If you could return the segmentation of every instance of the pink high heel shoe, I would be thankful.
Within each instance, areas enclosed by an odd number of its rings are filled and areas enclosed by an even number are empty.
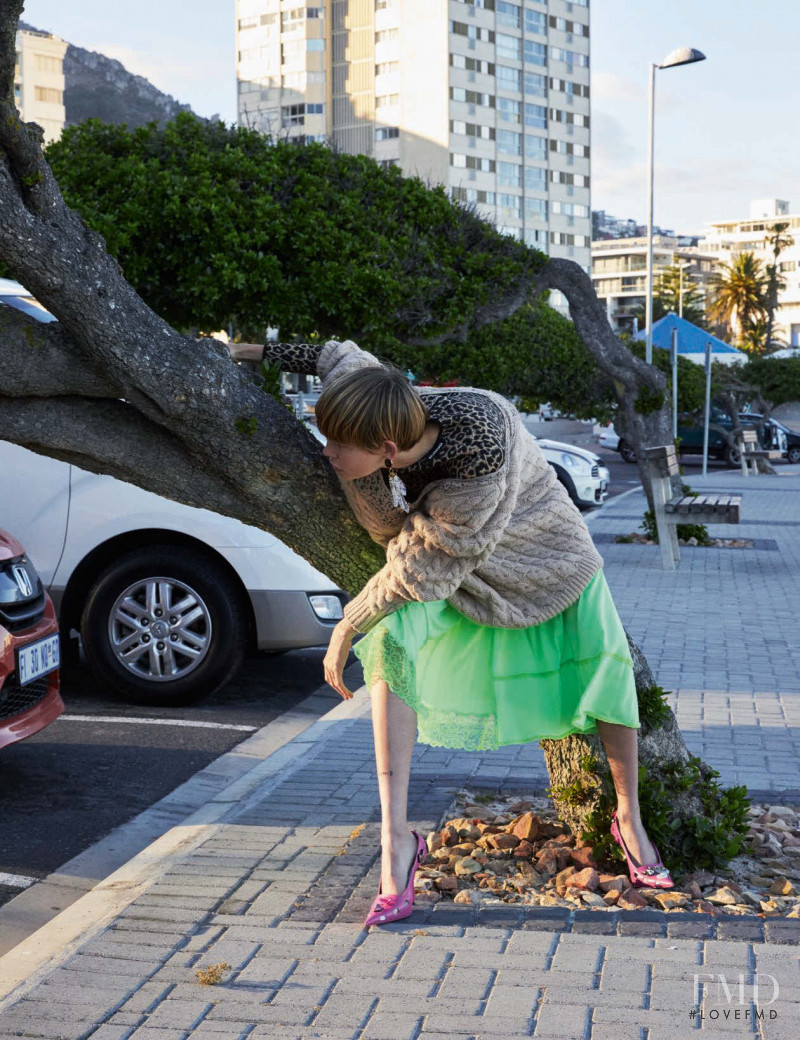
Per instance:
[[[379,887],[379,894],[375,899],[365,920],[363,927],[367,927],[374,924],[381,924],[401,919],[410,915],[413,909],[414,897],[414,877],[417,869],[428,855],[428,847],[425,839],[412,829],[411,833],[417,838],[417,848],[409,872],[407,884],[403,892],[398,894],[382,894],[382,878]]]
[[[635,862],[622,838],[617,820],[617,813],[614,809],[610,831],[612,836],[622,849],[626,859],[631,882],[636,887],[673,888],[674,884],[669,871],[662,863],[658,850],[654,844],[657,857],[657,862],[650,864],[639,864]]]

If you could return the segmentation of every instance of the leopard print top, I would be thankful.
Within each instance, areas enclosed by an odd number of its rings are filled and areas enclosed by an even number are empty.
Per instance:
[[[500,470],[505,462],[505,422],[501,411],[491,399],[468,388],[439,392],[434,388],[421,387],[418,391],[431,419],[440,425],[437,442],[422,458],[407,466],[396,469],[406,488],[406,497],[409,502],[416,501],[427,484],[435,480],[456,478],[467,479],[485,475]],[[317,361],[323,345],[303,344],[267,344],[264,351],[265,360],[280,362],[282,369],[307,374],[317,374]],[[387,489],[389,485],[389,470],[384,466],[380,471]]]

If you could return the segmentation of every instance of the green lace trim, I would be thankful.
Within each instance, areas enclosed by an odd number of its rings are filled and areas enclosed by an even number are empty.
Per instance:
[[[420,741],[433,746],[460,748],[467,750],[490,750],[499,748],[496,732],[496,717],[470,714],[438,711],[420,703],[417,695],[415,666],[402,647],[384,627],[371,638],[365,637],[352,648],[362,663],[366,684],[369,688],[377,681],[384,680],[393,692],[416,711]]]
[[[384,680],[389,688],[416,712],[419,741],[432,746],[472,750],[497,750],[501,745],[497,737],[496,716],[439,711],[419,702],[416,686],[416,672],[414,662],[386,628],[382,626],[353,645],[353,652],[361,660],[366,684],[370,689],[376,681]],[[535,739],[559,739],[573,733],[595,733],[596,729],[594,717],[589,717],[587,729],[569,728],[562,733],[538,735]],[[590,660],[606,656],[631,664],[633,660],[610,651],[605,651]],[[603,719],[597,716],[602,721],[619,723],[619,719]]]

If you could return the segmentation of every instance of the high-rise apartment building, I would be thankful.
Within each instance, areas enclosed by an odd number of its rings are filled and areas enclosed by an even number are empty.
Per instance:
[[[14,86],[16,104],[23,122],[34,122],[43,127],[47,143],[60,137],[65,121],[64,94],[65,85],[63,61],[68,44],[60,38],[48,33],[32,30],[19,30],[16,39],[16,61]]]
[[[342,151],[370,155],[380,162],[398,164],[405,173],[447,186],[453,196],[476,204],[479,213],[504,231],[555,256],[572,258],[588,270],[591,262],[589,43],[589,0],[473,0],[317,0],[317,7],[298,7],[289,0],[237,0],[238,117],[241,123],[275,135],[331,142]]]

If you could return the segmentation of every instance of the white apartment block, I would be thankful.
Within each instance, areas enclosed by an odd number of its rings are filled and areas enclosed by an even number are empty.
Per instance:
[[[789,202],[777,199],[751,201],[749,218],[715,222],[707,225],[708,230],[704,245],[705,250],[720,262],[731,263],[743,252],[751,252],[766,266],[774,261],[768,240],[775,224],[788,223],[785,234],[794,239],[794,244],[784,251],[779,257],[779,272],[785,283],[785,288],[779,295],[779,305],[775,317],[775,338],[785,341],[789,346],[800,346],[800,215],[791,215]]]
[[[290,0],[237,0],[238,122],[275,135],[331,142],[342,151],[373,156],[379,162],[398,164],[404,173],[447,186],[453,196],[476,205],[478,212],[501,230],[554,256],[572,258],[588,271],[591,263],[589,43],[589,0],[473,0],[317,0],[317,7],[299,7]]]
[[[16,104],[23,122],[35,122],[44,128],[46,143],[59,138],[63,129],[65,120],[64,95],[65,84],[63,68],[63,61],[67,46],[66,41],[49,33],[27,30],[19,30],[16,37],[16,61],[14,87]]]
[[[615,331],[633,331],[634,311],[646,305],[648,258],[647,236],[634,238],[599,240],[592,243],[592,280],[599,299],[605,303],[609,322]],[[671,266],[682,266],[686,280],[696,284],[705,292],[716,268],[716,261],[703,240],[702,247],[682,245],[679,237],[653,236],[653,282],[655,287],[661,274]]]

